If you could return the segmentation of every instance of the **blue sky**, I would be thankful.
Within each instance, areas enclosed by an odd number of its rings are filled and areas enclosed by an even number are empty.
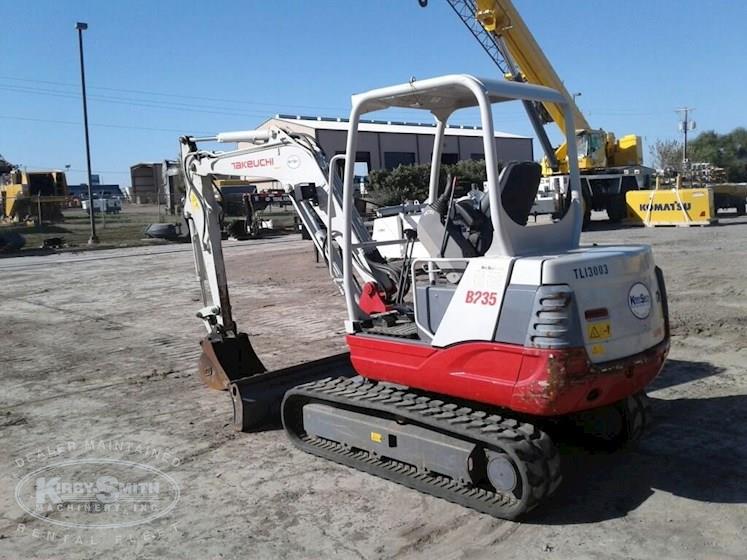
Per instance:
[[[498,71],[444,1],[434,0],[423,10],[415,0],[167,1],[0,0],[0,152],[13,162],[33,168],[71,166],[70,183],[82,182],[85,166],[75,21],[86,21],[85,46],[93,168],[105,181],[129,185],[129,165],[139,161],[156,161],[176,156],[178,135],[251,128],[276,112],[346,117],[351,92],[457,71],[495,77]],[[747,124],[747,76],[745,61],[747,54],[747,3],[740,0],[664,0],[588,1],[513,0],[569,90],[583,93],[577,102],[593,126],[620,134],[642,134],[646,147],[658,138],[678,138],[675,107],[694,106],[698,129],[725,132]],[[530,135],[531,129],[519,107],[496,108],[495,124],[499,130]],[[457,115],[456,123],[478,124],[471,113]],[[391,118],[419,118],[399,112]]]

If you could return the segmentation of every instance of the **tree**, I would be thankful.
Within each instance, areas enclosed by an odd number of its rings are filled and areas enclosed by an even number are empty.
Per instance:
[[[650,155],[652,159],[652,164],[655,168],[664,170],[670,168],[680,172],[682,165],[682,160],[683,152],[682,145],[678,140],[658,139],[649,148]]]
[[[473,184],[476,184],[478,188],[482,188],[483,181],[487,181],[485,160],[462,160],[453,165],[446,166],[446,173],[450,173],[452,176],[457,177],[459,184],[464,185],[468,187]],[[498,171],[501,172],[502,164],[498,163]]]
[[[726,134],[719,134],[714,131],[706,131],[702,133],[688,145],[688,158],[694,162],[706,162],[725,169],[728,181],[740,182],[747,181],[747,128],[739,127]]]
[[[369,198],[375,203],[383,206],[400,204],[407,200],[417,200],[422,201],[427,198],[430,172],[430,165],[420,164],[422,165],[400,165],[392,170],[380,170],[372,171],[369,176]]]

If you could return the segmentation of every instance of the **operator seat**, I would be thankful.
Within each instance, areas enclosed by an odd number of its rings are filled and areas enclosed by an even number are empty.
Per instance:
[[[506,212],[513,221],[520,225],[526,225],[530,212],[538,191],[541,177],[541,167],[538,163],[531,161],[512,161],[505,166],[499,176],[498,185],[502,203]],[[493,229],[490,213],[490,197],[486,192],[479,203],[479,209],[466,205],[456,204],[456,212],[461,222],[465,224],[468,231],[468,238],[478,256],[483,256],[492,243]]]
[[[499,190],[501,194],[501,201],[506,212],[513,221],[520,225],[526,225],[530,212],[538,191],[541,178],[541,166],[535,161],[512,161],[505,166],[499,177]],[[481,211],[489,220],[490,214],[490,198],[486,195],[481,202]]]
[[[446,221],[448,201],[450,192],[448,187],[436,203],[430,206],[437,211],[423,214],[418,225],[418,236],[430,254],[445,257],[459,257],[466,258],[484,255],[492,243],[493,229],[490,213],[490,199],[486,192],[476,208],[472,200],[462,200],[454,203],[454,217]],[[532,206],[537,194],[541,177],[541,168],[538,163],[531,161],[512,161],[505,166],[497,180],[503,206],[509,217],[519,225],[526,225]]]

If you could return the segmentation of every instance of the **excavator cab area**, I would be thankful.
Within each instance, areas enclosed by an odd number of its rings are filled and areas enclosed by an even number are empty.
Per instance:
[[[365,113],[396,107],[429,111],[436,120],[428,198],[418,215],[408,216],[411,231],[400,239],[377,240],[381,253],[388,254],[386,249],[393,244],[413,245],[412,249],[399,252],[406,257],[397,265],[403,274],[411,276],[401,283],[406,286],[413,284],[419,271],[410,270],[414,259],[446,259],[439,267],[463,271],[469,259],[513,257],[535,254],[541,251],[565,251],[578,247],[581,225],[579,173],[577,165],[570,165],[570,205],[564,216],[553,223],[525,227],[541,178],[541,166],[533,161],[503,162],[501,173],[494,140],[492,106],[497,103],[529,101],[552,103],[570,115],[570,106],[560,94],[548,88],[522,83],[484,79],[466,75],[447,75],[374,90],[353,96],[346,154],[356,154],[358,123]],[[453,184],[439,190],[441,155],[448,118],[456,111],[468,107],[479,107],[487,174],[484,189],[460,198],[455,197]],[[380,312],[383,305],[372,306],[367,296],[356,302],[355,289],[360,283],[353,273],[361,246],[353,243],[345,232],[354,219],[353,198],[353,158],[346,157],[343,191],[343,233],[338,240],[341,246],[344,267],[343,288],[346,297],[350,330],[354,332],[358,322],[367,320],[374,309]],[[566,138],[573,138],[576,132],[569,127]],[[571,152],[576,143],[569,143]],[[575,152],[570,159],[576,161]]]

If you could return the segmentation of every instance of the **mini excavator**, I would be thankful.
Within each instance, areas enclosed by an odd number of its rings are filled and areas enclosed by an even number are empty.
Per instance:
[[[572,105],[564,95],[545,86],[448,74],[353,95],[345,153],[327,159],[313,138],[277,127],[181,139],[181,162],[187,188],[185,207],[204,304],[197,314],[207,328],[199,369],[207,385],[231,390],[236,428],[249,432],[279,419],[292,443],[302,450],[501,518],[517,519],[546,500],[561,483],[560,460],[551,427],[568,420],[609,445],[621,445],[640,438],[649,418],[644,390],[664,365],[670,341],[665,283],[648,245],[579,245],[583,215]],[[215,190],[216,176],[263,178],[281,183],[320,254],[326,257],[331,278],[346,299],[345,335],[349,352],[280,370],[267,371],[233,318],[222,249]],[[428,202],[412,227],[404,230],[401,239],[374,241],[354,205],[354,164],[361,116],[393,107],[428,111],[435,120]],[[553,222],[529,224],[527,219],[541,179],[541,166],[534,161],[508,162],[499,173],[493,126],[493,105],[524,102],[551,104],[564,115],[570,189],[564,213]],[[472,107],[479,110],[487,172],[484,192],[456,198],[451,184],[441,188],[439,168],[447,123],[454,111]],[[201,142],[241,143],[242,148],[225,152],[198,148]],[[402,244],[404,258],[385,259],[378,249],[385,244]]]

